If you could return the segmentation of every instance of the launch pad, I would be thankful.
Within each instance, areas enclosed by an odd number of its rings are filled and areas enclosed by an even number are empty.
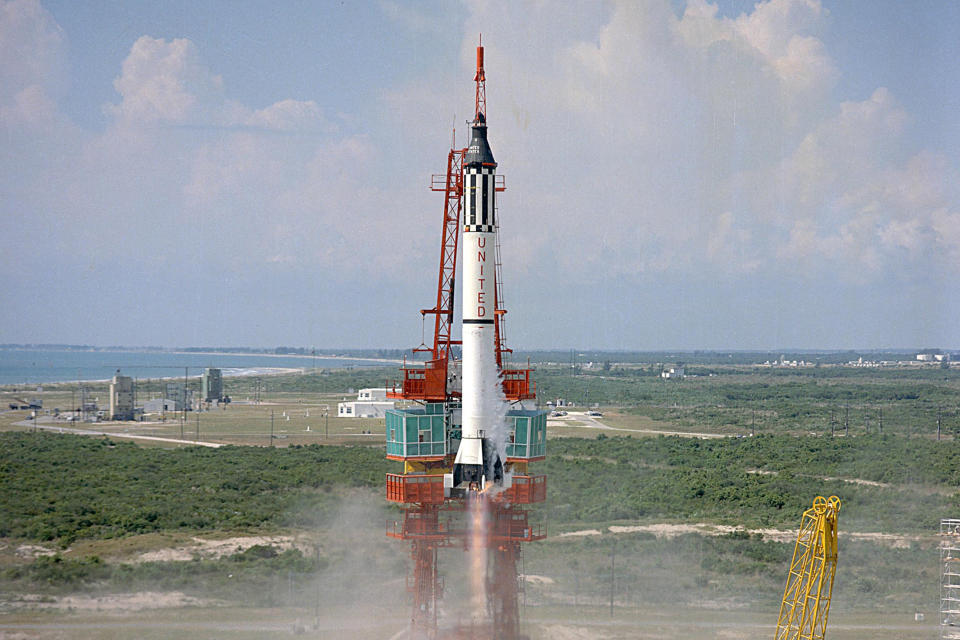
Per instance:
[[[487,141],[486,96],[482,46],[477,47],[476,99],[469,146],[449,150],[446,175],[433,176],[431,189],[444,193],[444,215],[436,306],[420,311],[434,320],[433,343],[413,350],[429,354],[424,363],[403,364],[401,381],[388,386],[388,398],[409,401],[408,407],[386,411],[387,458],[404,463],[402,473],[386,475],[386,499],[402,506],[401,518],[387,523],[387,536],[410,542],[412,566],[406,585],[412,597],[410,632],[412,638],[490,638],[520,640],[519,611],[521,543],[545,539],[545,527],[530,522],[528,506],[546,500],[546,476],[529,474],[529,464],[545,457],[546,412],[537,408],[531,368],[509,368],[504,361],[511,352],[505,345],[497,193],[505,190],[504,178],[496,174],[497,164]],[[445,586],[438,567],[438,550],[462,548],[474,563],[468,570],[474,601],[469,624],[441,627],[438,610]],[[462,231],[463,247],[461,340],[453,339],[455,290]],[[454,346],[462,347],[462,360],[454,360]]]

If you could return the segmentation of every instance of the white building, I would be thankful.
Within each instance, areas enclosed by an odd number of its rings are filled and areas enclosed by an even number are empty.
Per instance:
[[[663,370],[661,373],[662,378],[685,378],[685,371],[683,366],[679,366]]]
[[[384,417],[386,410],[395,408],[395,402],[386,398],[387,388],[368,388],[359,390],[356,401],[346,401],[338,403],[338,417],[377,418]]]

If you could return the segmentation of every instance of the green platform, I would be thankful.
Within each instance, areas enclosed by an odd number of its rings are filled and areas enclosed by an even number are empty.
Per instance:
[[[443,456],[456,453],[461,439],[461,428],[458,417],[451,420],[451,424],[446,424],[443,405],[439,403],[433,403],[420,407],[388,410],[385,415],[387,455],[406,458],[419,458]],[[540,410],[510,410],[507,415],[508,425],[511,431],[508,437],[507,452],[508,458],[532,459],[544,457],[545,453],[547,411]],[[458,410],[454,415],[459,416]]]

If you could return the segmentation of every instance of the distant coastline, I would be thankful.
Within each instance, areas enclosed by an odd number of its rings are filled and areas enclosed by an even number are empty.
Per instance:
[[[21,345],[0,345],[0,385],[32,385],[83,382],[100,382],[110,379],[119,370],[121,374],[142,379],[181,379],[185,376],[195,379],[206,367],[221,368],[225,376],[238,377],[292,373],[313,369],[309,362],[314,361],[318,368],[346,368],[388,366],[400,363],[399,359],[322,354],[256,353],[237,351],[211,351],[160,349],[80,348],[76,345],[49,347]]]
[[[395,358],[358,357],[345,355],[307,354],[290,354],[237,352],[223,351],[191,351],[169,350],[165,353],[171,353],[197,355],[247,356],[255,355],[264,357],[285,358],[315,359],[322,360],[355,360],[380,363],[385,364],[403,364],[403,359]]]

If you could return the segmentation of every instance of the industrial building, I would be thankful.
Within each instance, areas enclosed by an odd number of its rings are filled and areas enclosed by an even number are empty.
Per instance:
[[[666,369],[661,372],[661,377],[665,379],[675,379],[679,378],[681,379],[685,377],[685,368],[681,365],[679,366],[673,367]]]
[[[134,420],[134,387],[133,378],[126,376],[122,376],[118,374],[113,377],[110,384],[109,413],[111,420]]]
[[[218,368],[205,368],[201,377],[201,400],[204,402],[218,402],[224,398],[222,371]]]
[[[338,417],[373,418],[385,417],[387,411],[395,408],[395,401],[387,399],[387,388],[367,388],[359,390],[356,401],[345,401],[338,403]]]
[[[158,398],[149,400],[144,403],[143,410],[146,414],[154,413],[173,412],[177,410],[175,401],[164,398]]]
[[[175,382],[167,382],[165,388],[165,399],[169,400],[173,402],[175,411],[187,410],[188,411],[192,410],[193,400],[193,390],[186,388],[186,384]]]

